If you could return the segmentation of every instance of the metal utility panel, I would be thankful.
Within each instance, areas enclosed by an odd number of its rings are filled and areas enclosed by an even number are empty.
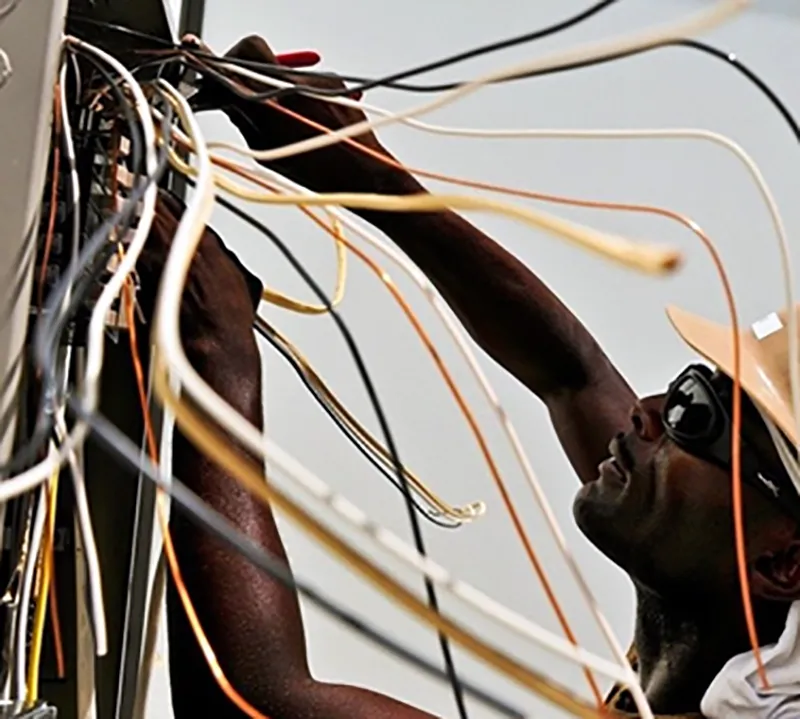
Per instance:
[[[67,9],[67,0],[38,0],[31,2],[23,0],[0,24],[0,47],[12,68],[10,78],[0,90],[0,234],[0,462],[8,459],[12,448],[22,354],[27,326],[33,260],[36,248],[39,210],[47,168],[52,111],[53,89],[57,75],[60,50],[60,38]]]

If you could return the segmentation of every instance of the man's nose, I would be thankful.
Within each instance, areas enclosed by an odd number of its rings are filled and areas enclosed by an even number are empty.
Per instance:
[[[663,401],[661,397],[650,397],[638,401],[634,406],[631,413],[631,419],[636,435],[644,441],[653,442],[657,441],[662,437],[664,430],[661,413]]]

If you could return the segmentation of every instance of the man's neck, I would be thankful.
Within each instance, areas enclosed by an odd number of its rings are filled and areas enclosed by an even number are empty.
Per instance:
[[[704,602],[693,596],[689,602],[670,601],[648,590],[637,587],[637,613],[635,633],[635,646],[638,657],[641,683],[656,714],[675,714],[699,711],[701,699],[712,681],[729,659],[748,650],[750,646],[738,595],[726,601]],[[788,607],[755,607],[759,639],[762,646],[776,642],[784,628]]]

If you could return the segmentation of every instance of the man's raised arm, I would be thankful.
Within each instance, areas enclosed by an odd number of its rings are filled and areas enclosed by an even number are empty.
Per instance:
[[[580,477],[586,482],[596,478],[597,464],[606,457],[609,440],[628,424],[628,414],[636,397],[585,326],[532,271],[494,240],[452,211],[417,213],[356,211],[393,240],[433,282],[476,342],[494,359],[547,404],[559,437]],[[316,192],[355,192],[401,195],[424,193],[426,189],[409,173],[384,163],[344,143],[272,162],[269,166]],[[228,114],[252,149],[271,149],[315,136],[320,133],[269,104],[241,98],[209,76],[195,101],[197,108],[218,107]],[[278,99],[279,104],[333,130],[365,120],[364,115],[357,110],[299,94]],[[240,41],[226,56],[276,65],[277,59],[263,39],[253,36]],[[344,88],[336,78],[313,79],[294,77],[295,82],[310,87]],[[353,138],[373,151],[389,155],[372,132]],[[245,92],[250,88],[261,91],[265,88],[251,83],[238,86]]]

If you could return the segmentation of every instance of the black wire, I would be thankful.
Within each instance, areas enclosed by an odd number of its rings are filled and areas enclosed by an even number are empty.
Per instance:
[[[292,353],[268,327],[258,322],[254,324],[255,331],[270,343],[288,363],[294,370],[305,387],[332,421],[342,433],[370,464],[395,487],[402,492],[403,488],[398,481],[376,458],[370,450],[342,420],[330,405],[328,401],[311,380],[304,368]],[[413,503],[418,513],[426,520],[444,529],[456,529],[463,525],[457,522],[446,522],[434,516],[423,510],[418,501],[414,498]]]
[[[400,460],[398,450],[380,401],[360,351],[347,325],[325,292],[281,239],[272,231],[262,223],[224,198],[217,196],[216,202],[269,239],[298,273],[324,306],[334,321],[343,338],[354,361],[376,415],[397,476],[401,484],[414,543],[417,552],[422,556],[427,556],[422,529],[414,507],[412,494]],[[452,690],[461,719],[468,718],[460,683],[456,672],[448,638],[440,631],[438,637],[446,670],[451,679]],[[434,612],[439,613],[437,593],[432,581],[425,575],[424,582],[428,604]],[[187,182],[194,187],[195,182],[187,177]]]
[[[273,579],[302,595],[336,619],[382,648],[436,678],[447,681],[449,677],[447,673],[433,663],[397,642],[324,595],[307,583],[294,577],[286,564],[267,552],[201,499],[176,477],[165,478],[153,464],[128,437],[103,416],[86,410],[77,397],[70,397],[67,402],[71,413],[90,427],[94,438],[123,464],[138,471],[171,497],[176,507],[198,526],[223,542]],[[512,719],[525,719],[525,714],[465,680],[462,685],[465,692],[492,709]]]
[[[193,50],[191,54],[210,63],[224,63],[238,65],[281,76],[335,78],[348,82],[356,82],[362,85],[343,89],[309,88],[299,87],[274,90],[262,94],[248,95],[249,99],[265,99],[295,92],[307,92],[328,96],[346,95],[376,87],[380,87],[418,93],[441,92],[455,89],[467,83],[463,81],[437,84],[419,85],[402,84],[396,81],[496,51],[539,39],[561,32],[582,22],[613,4],[615,0],[604,0],[581,12],[550,27],[505,40],[478,47],[453,56],[377,79],[302,69],[289,68],[285,66],[233,58],[221,57]],[[689,39],[679,39],[642,49],[608,55],[601,58],[506,78],[502,82],[520,80],[598,65],[670,46],[683,47],[699,51],[725,61],[740,72],[761,90],[787,122],[800,143],[800,127],[786,106],[766,82],[732,53],[727,53],[706,43]],[[76,15],[73,19],[161,45],[167,49],[188,50],[183,46],[121,26]],[[182,60],[180,55],[144,63],[141,67]]]
[[[800,127],[792,114],[778,95],[766,82],[751,69],[740,61],[734,52],[727,53],[715,47],[702,42],[691,39],[676,40],[670,44],[697,50],[721,60],[741,73],[749,80],[767,97],[789,126],[796,139],[800,143]]]
[[[447,57],[405,70],[393,73],[380,79],[372,79],[350,75],[340,75],[332,73],[289,68],[281,65],[261,63],[233,58],[226,58],[222,61],[247,67],[254,67],[285,75],[325,78],[335,77],[344,81],[360,83],[360,85],[344,92],[362,91],[380,86],[411,92],[439,92],[455,88],[463,83],[456,82],[434,85],[412,85],[399,82],[404,79],[447,67],[468,60],[539,40],[562,32],[583,22],[619,1],[617,0],[601,0],[570,17],[543,28],[502,40],[476,47]],[[183,46],[118,25],[95,20],[77,15],[70,18],[89,24],[122,33],[141,40],[158,44],[168,49],[185,49]],[[192,52],[198,57],[210,60],[221,60],[216,56],[201,52]],[[287,94],[281,89],[280,93]]]
[[[612,62],[668,47],[681,47],[698,51],[724,61],[743,75],[760,90],[780,114],[789,126],[796,139],[800,142],[800,126],[781,99],[757,73],[741,62],[734,53],[727,53],[706,43],[690,39],[679,39],[665,42],[657,45],[620,52],[556,67],[508,77],[499,82],[516,81],[587,68]],[[441,92],[455,89],[467,83],[452,83],[402,88],[385,82],[386,78],[378,80],[369,80],[360,85],[340,89],[298,85],[288,88],[272,89],[261,93],[245,92],[229,80],[226,84],[229,90],[245,100],[262,101],[297,93],[333,97],[345,96],[379,86],[417,92]],[[269,73],[277,74],[289,72],[285,67],[251,61],[240,61],[234,58],[222,58],[204,53],[192,53],[210,64],[235,64]],[[314,73],[291,70],[290,74],[314,76]],[[324,77],[333,77],[332,73],[325,73]],[[342,80],[351,80],[343,75]]]

